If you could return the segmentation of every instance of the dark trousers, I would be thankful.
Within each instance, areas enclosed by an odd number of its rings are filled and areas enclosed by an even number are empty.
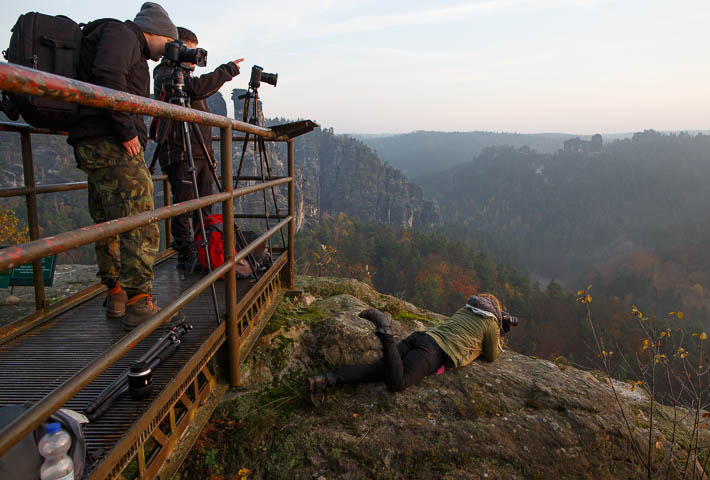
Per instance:
[[[171,186],[172,202],[177,203],[193,199],[195,194],[191,175],[189,171],[189,162],[185,160],[168,165],[166,172]],[[192,214],[188,213],[173,218],[171,222],[171,230],[173,237],[173,247],[179,251],[187,251],[195,249],[193,226],[198,224],[197,209]],[[194,157],[195,171],[199,195],[201,197],[213,194],[213,179],[206,159],[202,157]],[[211,205],[202,209],[203,217],[211,214]]]
[[[339,383],[349,384],[375,382],[384,381],[388,388],[393,391],[400,391],[419,382],[425,377],[434,373],[443,365],[450,363],[448,355],[443,351],[432,337],[423,332],[415,332],[395,345],[392,335],[378,335],[382,343],[383,355],[382,359],[370,365],[351,365],[343,367],[335,371]]]

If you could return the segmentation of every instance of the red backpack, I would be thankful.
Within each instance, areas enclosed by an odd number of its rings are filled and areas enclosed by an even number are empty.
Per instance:
[[[222,214],[214,214],[204,217],[205,234],[208,240],[208,244],[206,250],[202,245],[202,235],[199,226],[195,226],[195,238],[197,250],[197,255],[200,263],[205,270],[208,268],[206,256],[208,253],[211,262],[212,270],[224,264],[223,235],[223,218]],[[261,243],[252,253],[257,263],[257,271],[259,272],[269,265],[265,261],[268,257],[264,243]],[[236,271],[239,276],[246,277],[253,273],[246,258],[241,260],[237,264]],[[257,236],[252,232],[243,232],[248,242],[252,241]],[[235,248],[235,255],[237,251]]]

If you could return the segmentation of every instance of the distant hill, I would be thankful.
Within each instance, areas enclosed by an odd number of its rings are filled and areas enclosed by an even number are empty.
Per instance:
[[[677,309],[679,300],[700,310],[710,303],[710,282],[705,261],[710,253],[710,135],[669,134],[646,130],[627,139],[607,143],[599,153],[560,152],[545,155],[525,148],[487,147],[474,160],[421,180],[425,193],[439,204],[443,218],[459,228],[459,238],[466,238],[467,229],[485,229],[505,241],[529,269],[548,278],[574,281],[587,270],[610,286],[608,293],[638,301],[641,296],[670,310]]]
[[[382,161],[401,170],[415,181],[422,176],[442,171],[459,164],[469,162],[487,146],[509,146],[518,147],[527,146],[541,153],[553,153],[562,147],[564,141],[577,136],[563,133],[529,134],[485,132],[449,132],[417,131],[406,134],[387,136],[354,135],[379,154]],[[589,137],[580,137],[589,141]]]

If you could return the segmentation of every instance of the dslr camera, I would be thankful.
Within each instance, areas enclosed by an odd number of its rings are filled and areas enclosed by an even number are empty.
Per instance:
[[[262,81],[275,87],[277,83],[278,74],[274,73],[269,73],[263,72],[263,68],[255,64],[252,68],[250,80],[249,84],[250,88],[254,89],[258,89]]]
[[[180,40],[176,40],[165,44],[164,58],[173,66],[176,66],[183,63],[193,64],[200,67],[205,67],[207,64],[207,56],[208,52],[204,49],[200,48],[190,49]]]
[[[504,332],[508,332],[513,327],[518,326],[519,322],[519,317],[511,315],[507,312],[503,311],[501,314],[502,321],[501,326]]]

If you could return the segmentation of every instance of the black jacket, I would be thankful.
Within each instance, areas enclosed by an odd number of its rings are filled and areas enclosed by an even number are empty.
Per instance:
[[[209,113],[208,98],[215,93],[228,81],[239,74],[239,68],[232,61],[218,67],[214,72],[197,77],[186,73],[184,79],[184,91],[190,98],[190,104],[191,108]],[[168,165],[187,159],[183,144],[181,129],[177,123],[172,123],[168,137],[168,141],[161,146],[158,158],[163,172]],[[154,88],[154,94],[155,98],[166,102],[170,100],[170,85],[172,80],[173,68],[164,60],[153,70]],[[213,158],[212,137],[212,127],[202,125],[198,125],[209,153]],[[205,158],[203,151],[192,127],[190,129],[193,158]]]
[[[100,25],[83,38],[78,68],[78,79],[90,83],[146,97],[150,96],[150,75],[147,61],[150,56],[149,48],[145,38],[139,27],[130,21],[122,22],[110,21]],[[132,114],[83,106],[79,106],[79,120],[71,130],[68,140],[71,145],[81,139],[114,137],[118,142],[125,142],[137,136],[144,149],[147,142],[147,131],[142,115]]]

